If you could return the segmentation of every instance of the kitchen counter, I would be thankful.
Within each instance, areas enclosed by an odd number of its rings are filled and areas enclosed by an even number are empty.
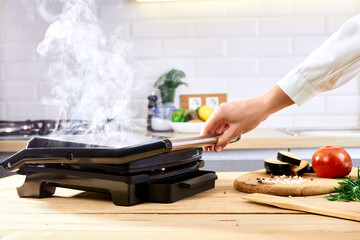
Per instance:
[[[54,197],[41,199],[23,198],[18,198],[15,187],[22,184],[24,176],[12,176],[0,180],[0,239],[122,239],[157,239],[245,239],[249,240],[254,239],[318,239],[358,239],[360,232],[360,223],[358,222],[276,208],[246,201],[240,198],[247,193],[237,192],[233,187],[233,182],[236,177],[244,173],[236,172],[230,173],[218,173],[219,178],[216,182],[216,188],[171,204],[145,203],[129,207],[115,206],[110,199],[109,195],[58,188]],[[316,196],[319,201],[326,200]]]
[[[242,149],[272,149],[305,148],[317,148],[328,145],[334,145],[341,146],[347,148],[355,148],[360,147],[360,135],[326,136],[293,136],[289,134],[283,132],[277,129],[271,128],[257,128],[250,132],[243,135],[240,141],[228,145],[225,149],[231,150]],[[154,133],[156,134],[171,137],[185,137],[195,135],[193,134],[165,133]]]
[[[229,150],[244,149],[265,149],[310,148],[318,148],[327,145],[336,145],[347,148],[360,148],[360,135],[329,136],[293,136],[272,128],[258,128],[242,136],[241,140],[235,143],[229,145],[225,148]],[[27,141],[25,140],[0,140],[0,152],[16,152],[26,147]],[[151,133],[149,134],[160,135],[170,137],[187,137],[197,135],[195,134],[165,133]]]

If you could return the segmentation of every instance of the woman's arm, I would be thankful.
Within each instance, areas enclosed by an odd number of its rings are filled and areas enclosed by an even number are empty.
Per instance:
[[[216,153],[220,151],[234,138],[250,131],[255,128],[270,115],[295,103],[282,90],[279,86],[275,85],[272,89],[262,96],[256,98],[243,101],[225,103],[220,105],[208,120],[202,131],[202,134],[222,134],[217,143],[215,149]],[[203,149],[211,151],[214,150],[214,146]]]
[[[360,14],[349,20],[317,49],[306,58],[303,63],[297,66],[279,81],[277,85],[261,97],[237,102],[225,103],[218,107],[206,124],[202,132],[204,134],[212,134],[210,133],[222,134],[216,146],[204,148],[204,150],[210,150],[221,151],[230,141],[230,140],[255,128],[270,115],[282,109],[295,103],[299,106],[318,94],[338,87],[346,83],[360,73]]]
[[[318,94],[327,91],[334,89],[346,83],[360,73],[360,14],[345,22],[341,28],[332,35],[317,49],[313,52],[300,64],[279,81],[278,84],[287,95],[299,106]]]

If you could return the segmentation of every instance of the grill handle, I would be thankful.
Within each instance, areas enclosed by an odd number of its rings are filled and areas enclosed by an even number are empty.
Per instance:
[[[216,144],[218,140],[221,135],[213,136],[215,135],[204,135],[202,136],[191,137],[183,138],[178,138],[168,139],[171,141],[172,145],[172,151],[181,150],[191,148],[196,148],[214,145]],[[230,143],[232,143],[237,142],[242,137],[240,136],[231,141]]]

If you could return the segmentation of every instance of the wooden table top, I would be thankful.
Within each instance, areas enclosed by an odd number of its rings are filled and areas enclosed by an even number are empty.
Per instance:
[[[244,239],[248,240],[255,239],[318,239],[359,239],[360,233],[360,223],[358,222],[281,209],[249,202],[240,198],[247,193],[237,192],[233,187],[234,178],[244,173],[235,172],[231,173],[217,173],[219,178],[216,182],[216,188],[171,204],[145,203],[129,207],[115,206],[108,195],[58,188],[54,197],[41,199],[25,198],[18,198],[15,188],[24,182],[24,176],[13,176],[0,179],[0,239],[122,239],[168,239]],[[312,197],[318,201],[327,201],[320,196]]]

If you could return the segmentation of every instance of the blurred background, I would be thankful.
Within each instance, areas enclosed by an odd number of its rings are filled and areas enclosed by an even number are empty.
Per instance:
[[[130,100],[131,118],[145,128],[147,123],[148,107],[148,97],[154,90],[154,82],[163,74],[174,68],[181,70],[187,75],[184,81],[188,84],[177,87],[174,105],[180,109],[180,95],[189,94],[227,94],[227,101],[236,101],[256,97],[264,93],[275,85],[284,75],[302,61],[343,24],[346,20],[360,12],[360,0],[205,0],[178,1],[90,0],[85,2],[94,2],[96,7],[92,9],[105,33],[110,34],[118,30],[117,38],[126,43],[126,59],[131,61],[133,72],[133,82]],[[44,20],[40,6],[45,3],[54,14],[60,13],[65,2],[77,1],[71,0],[46,1],[42,0],[0,0],[0,120],[15,121],[46,119],[58,119],[56,111],[43,104],[45,97],[51,96],[52,84],[49,78],[49,58],[41,57],[37,51],[38,44],[44,39],[46,31],[53,19]],[[261,128],[310,128],[331,127],[354,128],[359,127],[360,97],[359,77],[337,89],[320,95],[300,107],[292,106],[273,115],[259,126]],[[220,154],[206,153],[203,156],[209,169],[220,171],[253,170],[263,168],[263,158],[274,156],[279,149],[271,149],[265,145],[254,150],[248,149],[224,151]],[[298,155],[307,159],[311,158],[314,148],[301,146]],[[350,148],[353,159],[360,159],[360,148]],[[15,147],[9,149],[3,148],[3,158],[20,149]]]
[[[123,25],[122,37],[132,45],[130,53],[136,61],[137,72],[135,76],[135,82],[143,87],[141,91],[133,92],[132,107],[136,113],[136,118],[145,120],[147,112],[147,97],[150,93],[155,80],[162,74],[174,67],[185,72],[188,86],[181,86],[176,90],[175,105],[179,107],[179,94],[226,93],[229,102],[258,96],[265,92],[341,26],[343,22],[360,11],[360,0],[239,0],[148,2],[139,2],[131,0],[96,0],[97,7],[96,11],[106,31],[110,32]],[[42,96],[48,96],[51,88],[47,78],[48,62],[37,54],[36,46],[43,39],[49,24],[39,16],[35,1],[11,0],[0,0],[0,120],[19,120],[53,118],[41,103]],[[275,114],[260,126],[262,127],[290,127],[359,126],[359,79],[354,79],[339,89],[320,95],[300,108],[294,106]]]

